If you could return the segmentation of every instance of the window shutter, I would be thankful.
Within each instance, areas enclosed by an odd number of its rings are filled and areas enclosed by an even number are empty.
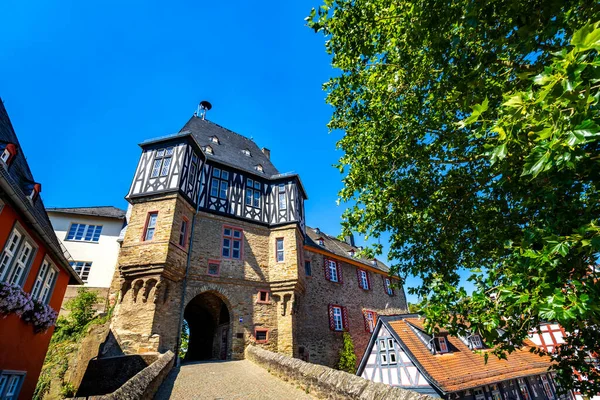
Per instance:
[[[336,267],[338,275],[338,280],[340,284],[343,284],[343,277],[342,272],[341,263],[336,260]]]
[[[366,273],[368,288],[365,288],[369,290],[371,289],[370,274],[367,270],[366,272]]]
[[[362,288],[362,284],[360,283],[362,282],[361,278],[360,269],[357,268],[356,270],[357,274],[357,280],[359,288]]]
[[[368,312],[367,310],[363,310],[364,325],[365,329],[366,332],[370,332],[369,324],[367,316]]]
[[[348,331],[349,329],[348,316],[346,307],[342,307],[343,326],[345,331]]]
[[[333,310],[333,305],[329,304],[328,307],[329,318],[329,322],[330,330],[334,331],[335,330],[335,326]]]
[[[324,269],[325,277],[327,280],[331,280],[331,276],[329,266],[328,259],[324,257],[323,261],[324,265]]]

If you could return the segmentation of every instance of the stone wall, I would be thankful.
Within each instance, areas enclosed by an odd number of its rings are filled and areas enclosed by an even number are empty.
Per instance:
[[[124,399],[133,400],[149,400],[153,398],[162,383],[172,368],[175,361],[175,357],[174,353],[170,351],[158,356],[155,361],[148,365],[132,377],[127,380],[117,389],[108,394],[100,395],[77,394],[78,398],[86,398],[90,400],[120,400]]]
[[[290,380],[299,385],[309,393],[323,399],[340,400],[344,399],[379,400],[393,399],[398,400],[433,400],[433,397],[404,389],[396,388],[380,383],[376,383],[357,376],[320,365],[312,364],[252,346],[249,346],[246,351],[246,358],[267,369],[271,373],[285,380]]]
[[[362,357],[371,335],[365,328],[363,310],[369,310],[383,313],[388,309],[402,310],[406,313],[407,307],[403,289],[395,288],[395,296],[390,296],[386,293],[383,279],[385,275],[372,272],[368,272],[370,279],[371,286],[370,290],[364,290],[358,286],[357,267],[345,262],[341,262],[342,270],[342,283],[331,282],[325,278],[324,267],[324,255],[305,250],[305,260],[311,262],[312,276],[305,276],[305,294],[298,299],[297,334],[297,346],[304,348],[304,359],[310,362],[334,367],[339,359],[339,351],[342,345],[342,332],[330,331],[328,308],[329,304],[344,306],[348,311],[349,332],[352,337],[358,361]]]

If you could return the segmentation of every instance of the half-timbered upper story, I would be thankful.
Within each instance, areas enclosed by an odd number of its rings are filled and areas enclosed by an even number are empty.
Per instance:
[[[474,400],[550,400],[567,399],[571,396],[560,395],[549,371],[552,364],[549,357],[533,354],[530,350],[533,346],[533,342],[527,341],[504,360],[490,354],[486,363],[485,354],[493,350],[486,347],[476,332],[466,337],[454,336],[442,329],[436,334],[429,334],[424,327],[424,320],[414,313],[394,316],[383,316],[379,318],[357,372],[358,375],[370,380],[408,389],[451,400],[459,399]]]
[[[202,118],[193,116],[178,133],[141,143],[142,152],[127,199],[132,201],[139,197],[177,191],[193,205],[201,210],[242,219],[269,226],[273,226],[297,222],[303,232],[305,227],[304,202],[307,197],[298,175],[291,173],[281,174],[271,162],[269,149],[259,148],[254,141]]]

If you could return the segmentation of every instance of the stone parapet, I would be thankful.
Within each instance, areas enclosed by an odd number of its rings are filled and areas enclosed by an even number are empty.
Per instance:
[[[273,374],[285,380],[292,380],[309,393],[323,399],[340,400],[344,399],[377,400],[393,399],[400,400],[434,400],[433,397],[412,391],[393,387],[380,383],[376,383],[351,374],[324,366],[305,362],[253,346],[247,346],[246,351],[246,358],[263,367]]]

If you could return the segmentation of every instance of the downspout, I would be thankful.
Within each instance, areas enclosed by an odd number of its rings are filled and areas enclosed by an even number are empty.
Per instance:
[[[185,273],[182,285],[182,289],[180,303],[180,314],[178,328],[176,352],[175,351],[176,361],[176,366],[180,366],[181,362],[179,356],[179,352],[181,345],[181,336],[183,324],[185,306],[184,308],[184,303],[187,290],[187,283],[191,261],[191,257],[193,249],[193,241],[196,218],[199,212],[200,202],[200,197],[202,190],[202,185],[200,181],[196,203],[196,210],[192,218],[189,240],[188,253],[187,257]]]

